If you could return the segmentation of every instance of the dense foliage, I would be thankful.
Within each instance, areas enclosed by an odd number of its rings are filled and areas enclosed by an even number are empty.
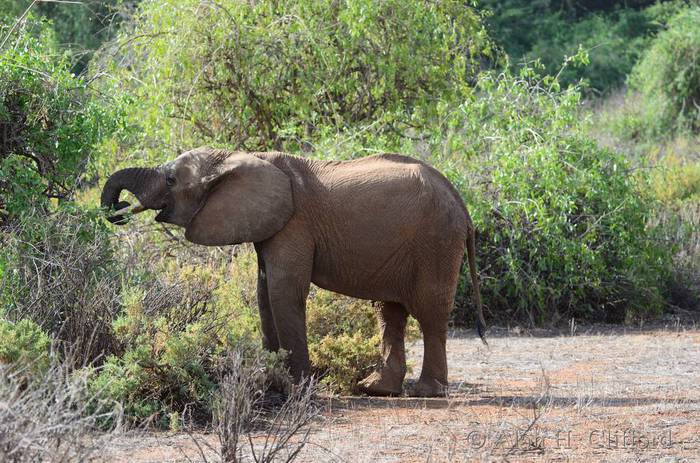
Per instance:
[[[646,53],[635,67],[631,78],[633,85],[642,95],[648,123],[657,134],[670,130],[689,129],[700,132],[700,5],[682,10],[670,19],[666,29],[660,33]]]
[[[132,122],[142,127],[144,140],[135,142],[141,148],[160,150],[157,157],[203,141],[223,144],[238,149],[284,149],[296,151],[324,135],[358,124],[378,124],[385,133],[422,125],[439,111],[439,101],[462,98],[479,69],[479,58],[489,54],[489,44],[475,11],[459,1],[427,2],[422,0],[378,2],[363,0],[345,2],[323,1],[243,2],[229,1],[214,3],[152,0],[144,2],[133,26],[123,34],[137,38],[115,52],[108,71],[119,77],[117,89],[135,97]]]
[[[564,58],[573,54],[582,46],[590,56],[590,66],[565,69],[561,75],[562,83],[574,83],[582,78],[595,93],[609,93],[624,84],[627,76],[641,54],[648,46],[651,36],[660,29],[670,15],[682,8],[684,1],[659,2],[648,0],[618,2],[614,1],[580,1],[574,2],[550,0],[481,0],[480,5],[492,13],[487,19],[490,35],[507,53],[513,65],[539,60],[544,64],[548,73],[557,73]]]
[[[443,161],[452,180],[463,188],[480,234],[480,264],[487,276],[483,281],[484,297],[493,315],[536,325],[573,317],[595,320],[622,321],[627,316],[659,311],[664,290],[662,274],[668,266],[669,253],[655,242],[654,230],[646,226],[653,209],[653,200],[644,192],[646,181],[644,172],[633,174],[629,162],[620,154],[600,147],[586,135],[578,121],[578,108],[581,96],[576,87],[561,91],[556,80],[538,75],[534,70],[525,68],[519,76],[484,74],[479,82],[479,91],[461,107],[466,153],[455,154]]]

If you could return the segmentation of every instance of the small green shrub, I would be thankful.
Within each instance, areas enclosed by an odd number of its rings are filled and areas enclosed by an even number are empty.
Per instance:
[[[344,332],[335,336],[325,336],[319,340],[310,344],[310,356],[313,366],[322,373],[322,382],[334,392],[339,393],[351,393],[356,392],[356,387],[358,382],[372,372],[381,360],[379,349],[379,336],[375,334],[368,337],[365,333],[357,332]]]
[[[334,392],[345,393],[353,392],[358,381],[368,375],[381,360],[379,349],[379,339],[376,316],[369,302],[343,297],[324,290],[316,289],[307,302],[307,321],[310,358],[313,366],[320,374],[323,382]]]
[[[655,134],[664,134],[670,131],[689,129],[696,131],[700,130],[700,6],[691,6],[678,13],[669,20],[666,29],[659,33],[635,67],[630,78],[631,85],[641,93],[644,101],[645,115],[649,129]]]
[[[253,308],[244,302],[240,286],[234,278],[228,278],[224,268],[179,266],[166,262],[158,280],[124,288],[121,315],[114,322],[113,327],[124,354],[110,356],[102,367],[95,372],[92,387],[96,390],[104,390],[107,397],[124,404],[125,415],[136,422],[152,419],[159,425],[165,427],[171,425],[171,415],[187,412],[196,420],[209,416],[211,395],[217,386],[215,380],[222,356],[236,345],[258,346],[257,319]],[[251,258],[246,254],[240,258],[246,261]],[[247,264],[241,263],[236,269],[244,268]]]
[[[4,367],[11,366],[15,369],[25,369],[24,373],[40,373],[47,370],[50,360],[49,356],[51,344],[50,338],[37,324],[29,320],[21,320],[15,323],[0,319],[0,366]]]
[[[382,361],[379,349],[380,341],[376,313],[370,302],[346,297],[327,291],[315,288],[307,302],[307,322],[310,357],[314,369],[320,373],[323,383],[336,393],[355,393],[357,382],[367,376]],[[406,342],[411,342],[419,337],[419,329],[415,320],[410,317],[406,331]]]
[[[333,337],[343,333],[360,332],[370,337],[376,332],[377,321],[374,309],[369,301],[354,299],[314,287],[307,302],[307,327],[311,341],[317,341],[327,336]]]
[[[134,422],[151,420],[160,427],[168,427],[171,423],[171,415],[187,413],[197,421],[207,417],[210,397],[216,385],[212,375],[214,358],[208,338],[192,328],[178,336],[171,336],[159,350],[148,338],[141,338],[122,355],[109,357],[91,382],[91,388],[95,391],[102,391],[106,397],[123,404],[125,415]]]

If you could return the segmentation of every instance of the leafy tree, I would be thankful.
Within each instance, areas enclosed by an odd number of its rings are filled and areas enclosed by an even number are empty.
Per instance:
[[[562,91],[555,78],[541,76],[532,68],[524,68],[517,77],[507,73],[481,75],[477,91],[454,116],[462,128],[462,148],[440,159],[441,168],[463,192],[479,233],[479,264],[484,276],[482,288],[485,303],[494,317],[535,325],[554,323],[574,317],[578,319],[618,321],[660,312],[670,265],[670,250],[658,244],[656,231],[646,225],[654,210],[654,199],[645,193],[648,179],[643,171],[632,175],[629,163],[622,155],[599,146],[585,134],[579,119],[580,91],[575,86]],[[459,292],[458,307],[470,304],[465,285]],[[573,59],[586,59],[581,54]]]

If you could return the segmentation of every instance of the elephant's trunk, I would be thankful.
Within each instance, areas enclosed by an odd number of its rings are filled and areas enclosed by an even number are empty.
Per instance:
[[[147,209],[159,209],[164,207],[157,201],[162,198],[165,185],[164,175],[159,170],[151,168],[127,168],[116,172],[109,177],[102,191],[101,198],[101,206],[106,209],[120,210],[129,206],[129,202],[119,201],[119,196],[123,190],[128,190],[136,196],[143,207]],[[112,223],[121,224],[125,224],[127,221],[123,215],[115,215],[108,218]]]

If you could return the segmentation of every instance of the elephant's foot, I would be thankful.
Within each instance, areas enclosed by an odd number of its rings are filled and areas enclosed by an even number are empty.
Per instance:
[[[446,397],[448,390],[448,386],[445,385],[434,379],[426,379],[422,378],[409,390],[409,395],[413,397]]]
[[[383,375],[379,372],[375,371],[367,377],[358,383],[358,387],[361,392],[374,396],[393,396],[400,395],[402,391],[402,379],[397,380],[389,377],[388,375]]]

